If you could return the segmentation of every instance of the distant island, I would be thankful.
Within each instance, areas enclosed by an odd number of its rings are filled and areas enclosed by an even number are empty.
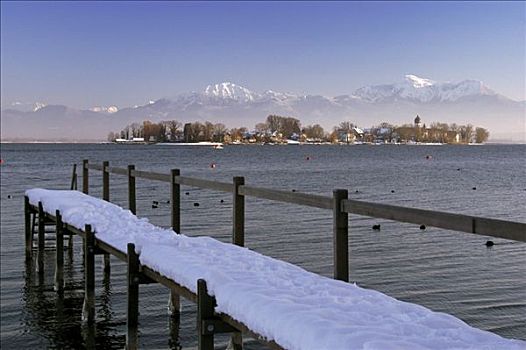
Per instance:
[[[275,115],[268,115],[265,121],[256,124],[253,130],[243,127],[229,129],[222,123],[203,122],[183,123],[176,120],[162,121],[158,123],[147,121],[140,123],[133,123],[118,132],[109,132],[108,141],[118,143],[187,143],[212,142],[228,144],[360,144],[457,144],[484,143],[489,139],[489,133],[487,129],[469,124],[463,125],[432,122],[427,126],[417,114],[413,123],[397,126],[385,122],[369,128],[361,128],[349,121],[342,121],[330,131],[326,131],[318,124],[303,126],[298,118]]]

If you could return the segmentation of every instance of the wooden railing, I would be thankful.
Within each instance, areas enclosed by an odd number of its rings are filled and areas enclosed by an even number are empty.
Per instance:
[[[354,214],[403,222],[436,227],[456,231],[526,242],[526,224],[517,222],[407,207],[375,203],[358,200],[352,200],[348,198],[348,191],[344,189],[334,189],[332,197],[257,187],[246,185],[243,177],[235,177],[232,183],[222,182],[182,176],[179,169],[173,169],[170,174],[136,170],[132,164],[126,168],[110,167],[107,161],[100,164],[91,164],[88,160],[84,160],[82,165],[83,177],[83,193],[89,193],[89,170],[103,171],[103,199],[109,200],[109,173],[128,176],[129,200],[129,209],[136,214],[136,198],[135,179],[140,178],[171,183],[172,227],[176,232],[180,232],[180,185],[231,193],[233,197],[233,230],[232,243],[244,246],[244,197],[252,197],[318,208],[331,210],[333,218],[333,232],[334,278],[347,281],[349,272],[348,239],[348,214]]]
[[[181,176],[179,169],[172,169],[169,174],[141,171],[130,165],[126,168],[111,167],[107,161],[100,164],[91,164],[85,159],[82,166],[82,191],[89,194],[89,170],[102,171],[102,200],[110,201],[110,173],[128,177],[128,208],[136,215],[136,179],[141,178],[170,183],[171,226],[175,232],[181,233],[181,185],[189,186],[231,193],[233,197],[232,243],[244,247],[245,197],[252,197],[330,210],[333,217],[333,238],[334,278],[345,281],[349,279],[349,258],[348,253],[349,213],[429,226],[526,242],[526,223],[515,222],[368,202],[348,199],[348,191],[344,189],[334,189],[332,197],[249,186],[245,184],[244,177],[234,177],[231,183]],[[104,255],[105,274],[110,272],[109,256],[113,255],[127,264],[128,271],[127,276],[128,287],[126,349],[137,349],[139,284],[159,283],[169,288],[171,293],[170,301],[174,318],[179,319],[180,296],[197,303],[198,335],[199,349],[210,350],[214,348],[214,334],[230,333],[232,349],[239,350],[243,349],[242,332],[275,349],[283,349],[278,343],[264,338],[228,315],[214,312],[215,298],[207,294],[206,281],[199,279],[197,293],[193,293],[187,288],[146,266],[141,264],[133,244],[129,243],[125,253],[97,238],[88,224],[82,230],[62,221],[61,212],[46,213],[41,202],[37,206],[29,204],[29,198],[25,197],[26,258],[31,259],[33,246],[33,226],[30,219],[38,214],[38,257],[36,265],[40,275],[44,270],[44,258],[45,226],[51,224],[56,226],[55,290],[61,295],[64,285],[63,260],[64,235],[78,235],[83,238],[85,286],[85,295],[83,309],[83,318],[92,328],[95,321],[95,278],[94,258],[96,254]],[[76,188],[77,182],[76,166],[74,166],[71,185],[72,189]]]

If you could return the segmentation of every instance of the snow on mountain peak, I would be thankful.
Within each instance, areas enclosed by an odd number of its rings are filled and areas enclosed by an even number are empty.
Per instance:
[[[257,95],[251,91],[243,87],[230,82],[225,82],[207,86],[204,92],[207,96],[234,100],[246,102],[252,101],[256,99]]]
[[[409,75],[405,75],[405,80],[411,84],[414,88],[420,88],[428,86],[431,86],[435,84],[435,82],[429,79],[421,78],[415,75],[407,74]]]
[[[33,109],[33,112],[35,112],[47,106],[47,104],[45,103],[39,102],[35,102]]]
[[[355,91],[354,96],[364,101],[373,102],[407,100],[415,101],[423,103],[434,102],[453,102],[465,97],[487,95],[495,95],[495,92],[490,89],[480,81],[474,80],[466,80],[454,83],[448,82],[438,82],[413,75],[405,75],[405,81],[400,83],[369,86],[363,87]]]
[[[96,106],[88,109],[91,110],[89,111],[100,113],[108,113],[110,114],[115,113],[119,110],[118,107],[114,106],[104,107],[106,106]]]

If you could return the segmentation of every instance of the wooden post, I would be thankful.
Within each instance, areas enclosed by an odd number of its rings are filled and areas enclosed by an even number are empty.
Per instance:
[[[233,235],[232,240],[233,244],[240,246],[244,246],[244,238],[245,204],[245,197],[239,194],[239,186],[244,185],[244,177],[234,177],[233,180],[234,187],[233,196]]]
[[[103,271],[105,274],[109,274],[111,271],[111,262],[110,255],[109,253],[105,253],[103,254],[103,258],[104,266]]]
[[[348,242],[348,213],[342,211],[341,208],[342,200],[348,199],[348,191],[344,189],[337,189],[333,191],[333,247],[334,269],[334,278],[340,280],[348,282],[349,280],[349,265]]]
[[[134,214],[136,214],[136,185],[135,176],[132,175],[132,171],[135,169],[135,165],[128,165],[128,206],[130,211]]]
[[[89,192],[89,177],[88,160],[86,159],[84,160],[83,161],[83,188],[82,192],[86,194],[90,193]]]
[[[180,176],[180,169],[171,169],[171,220],[172,228],[176,233],[181,234],[181,227],[180,206],[180,187],[179,183],[176,183],[176,177]]]
[[[127,288],[127,324],[126,345],[126,349],[137,349],[138,343],[138,313],[139,291],[139,258],[135,251],[135,245],[132,243],[128,243],[127,248],[127,265],[128,263],[127,278],[128,285]]]
[[[245,241],[244,237],[245,215],[245,197],[239,194],[239,187],[245,184],[244,177],[234,177],[233,180],[234,187],[233,196],[233,228],[232,243],[239,246],[244,246]],[[243,346],[242,333],[240,332],[234,332],[231,336],[230,341],[229,348],[233,350],[242,350]]]
[[[42,202],[39,202],[38,207],[38,249],[37,264],[37,268],[39,273],[44,273],[44,261],[45,239],[45,214],[43,208]]]
[[[107,161],[103,161],[102,165],[103,175],[103,188],[102,199],[106,201],[110,201],[109,184],[109,162]]]
[[[206,281],[200,278],[197,282],[197,311],[198,348],[198,350],[214,350],[214,329],[205,329],[204,324],[205,319],[210,319],[214,317],[215,300],[208,293],[207,288]]]
[[[103,192],[102,196],[104,200],[109,202],[110,200],[109,176],[109,161],[103,161],[102,165],[103,175]],[[104,272],[109,274],[110,270],[110,256],[108,253],[104,253],[103,257],[104,265]]]
[[[72,174],[71,185],[70,189],[72,190],[76,190],[76,169],[77,165],[75,164],[73,164],[73,169]]]
[[[63,252],[64,246],[64,236],[62,220],[61,215],[59,209],[56,212],[56,251],[54,287],[59,294],[63,294],[64,282],[64,275],[63,271],[64,261],[64,256]]]
[[[92,232],[91,225],[85,225],[84,254],[85,261],[84,265],[85,279],[85,293],[82,316],[82,319],[89,324],[93,324],[95,320],[95,271],[94,267],[95,261],[95,242],[94,233]]]
[[[24,206],[25,228],[25,246],[26,260],[30,260],[32,256],[32,239],[33,237],[31,223],[31,214],[29,198],[26,195],[24,198]]]
[[[173,231],[180,235],[181,231],[181,227],[180,204],[180,185],[176,181],[176,177],[180,176],[180,169],[171,169],[171,196],[170,200],[171,204],[171,223]],[[170,292],[169,308],[172,314],[172,317],[179,318],[179,315],[181,308],[180,296],[172,290]]]

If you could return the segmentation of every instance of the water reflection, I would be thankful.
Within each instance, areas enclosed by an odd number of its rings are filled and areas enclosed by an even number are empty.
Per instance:
[[[81,258],[80,244],[70,250],[65,249],[64,274],[65,287],[62,293],[57,293],[54,289],[54,271],[55,251],[46,249],[44,255],[44,270],[37,269],[37,260],[33,259],[26,262],[24,277],[23,299],[26,312],[24,323],[28,332],[40,336],[48,342],[45,347],[61,349],[67,348],[84,349],[102,348],[107,349],[121,349],[125,347],[126,309],[121,306],[115,312],[112,307],[113,289],[110,273],[103,273],[96,283],[96,321],[94,325],[90,326],[81,320],[84,295],[84,284],[82,259],[74,259],[75,254]],[[182,349],[180,342],[180,326],[181,316],[180,312],[174,312],[167,316],[169,334],[166,335],[168,339],[168,345],[170,349]]]
[[[46,263],[44,271],[36,272],[34,260],[27,262],[25,269],[25,285],[23,291],[23,298],[27,312],[25,323],[30,332],[42,335],[48,341],[47,348],[69,348],[81,349],[104,348],[123,348],[125,343],[125,335],[115,334],[115,330],[125,322],[121,320],[115,320],[111,307],[111,284],[109,275],[105,276],[102,283],[102,292],[97,297],[97,319],[93,328],[81,323],[81,314],[84,295],[82,278],[78,278],[80,274],[76,274],[71,259],[67,259],[64,268],[67,282],[62,295],[54,291],[53,284],[54,268],[50,263],[54,258],[54,252],[47,250],[45,255]]]

